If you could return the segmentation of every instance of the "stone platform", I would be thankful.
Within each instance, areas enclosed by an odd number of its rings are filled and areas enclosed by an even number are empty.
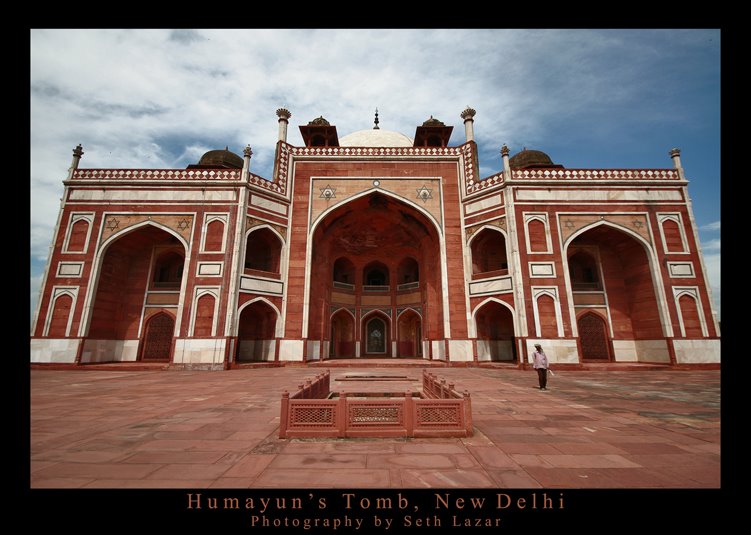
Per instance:
[[[219,372],[130,370],[98,366],[96,370],[31,370],[31,487],[128,487],[341,488],[474,487],[665,488],[690,487],[713,488],[720,487],[720,372],[707,370],[591,371],[557,371],[545,393],[536,388],[536,373],[509,368],[441,368],[440,375],[472,393],[474,436],[465,438],[293,439],[277,439],[281,394],[312,375],[309,367],[259,368]],[[372,375],[375,369],[348,367],[331,371],[332,389],[356,391],[381,388],[377,381],[357,381],[357,374]],[[389,370],[383,374],[405,376],[403,386],[418,387],[422,371],[416,367]]]

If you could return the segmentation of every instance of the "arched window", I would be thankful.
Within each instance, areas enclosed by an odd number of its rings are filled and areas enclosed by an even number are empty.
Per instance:
[[[569,266],[569,273],[573,291],[597,291],[602,290],[598,267],[594,258],[590,254],[580,251],[572,255],[568,260]]]
[[[333,281],[336,283],[340,283],[338,287],[350,288],[354,286],[355,280],[355,266],[350,260],[345,257],[341,257],[335,261],[333,269]],[[337,284],[333,285],[337,288]]]
[[[506,241],[502,233],[488,229],[484,229],[472,240],[471,249],[472,254],[473,274],[496,272],[508,269],[506,246]]]
[[[363,273],[363,281],[365,286],[376,287],[381,287],[385,289],[389,284],[389,270],[387,266],[379,262],[373,262],[364,267]]]
[[[413,258],[407,257],[400,262],[397,271],[397,281],[400,287],[405,286],[409,288],[417,287],[419,282],[419,263]]]
[[[174,251],[171,251],[160,254],[155,262],[152,280],[154,288],[163,289],[179,289],[182,278],[184,263],[184,257],[180,254]]]
[[[267,228],[263,228],[248,234],[245,259],[245,268],[277,275],[280,273],[280,263],[282,243],[276,234]]]

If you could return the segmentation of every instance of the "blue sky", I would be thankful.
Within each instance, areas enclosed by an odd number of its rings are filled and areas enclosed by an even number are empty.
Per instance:
[[[302,144],[297,126],[323,114],[342,135],[372,126],[374,108],[379,107],[380,127],[413,136],[415,128],[431,115],[455,127],[451,144],[463,143],[464,131],[459,114],[468,104],[477,110],[475,129],[483,177],[501,170],[499,147],[506,142],[513,154],[524,147],[545,150],[555,162],[571,168],[671,168],[669,149],[680,147],[715,303],[720,308],[720,30],[31,30],[31,60],[31,308],[35,308],[73,147],[81,142],[85,153],[80,167],[145,168],[183,168],[209,149],[228,147],[239,154],[247,143],[253,147],[252,171],[270,178],[277,130],[276,109],[285,105],[293,114],[288,142]]]

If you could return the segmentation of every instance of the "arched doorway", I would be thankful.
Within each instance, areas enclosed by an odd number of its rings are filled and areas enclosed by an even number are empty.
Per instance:
[[[418,208],[385,192],[375,191],[347,201],[331,210],[315,223],[312,240],[308,306],[302,335],[309,340],[321,340],[321,347],[328,347],[326,356],[339,356],[339,351],[350,353],[348,340],[331,338],[347,331],[349,319],[340,314],[330,315],[331,310],[347,309],[355,319],[353,343],[354,357],[375,356],[416,356],[422,353],[422,341],[442,340],[444,333],[443,291],[440,255],[441,239],[435,222]],[[423,314],[419,321],[409,326],[414,333],[419,324],[419,338],[401,339],[411,343],[411,349],[399,348],[397,314],[408,307]],[[373,323],[369,339],[367,324],[374,310],[380,311],[381,323]],[[374,331],[386,334],[381,343],[376,344]]]
[[[277,318],[276,310],[263,300],[259,300],[251,303],[243,308],[240,314],[238,328],[237,362],[260,361],[273,361],[275,357],[275,347],[276,343],[275,334]]]
[[[494,300],[491,300],[482,305],[475,313],[475,318],[477,337],[477,353],[479,361],[516,361],[516,354],[514,339],[514,327],[513,316],[509,308]]]
[[[95,289],[81,362],[108,362],[168,359],[181,301],[181,286],[184,273],[185,246],[179,238],[155,224],[148,223],[117,236],[104,249],[97,272]]]
[[[399,357],[422,357],[422,337],[421,318],[414,310],[408,309],[399,316],[397,323],[397,353]]]
[[[174,318],[170,315],[164,312],[160,312],[148,318],[144,331],[141,355],[141,361],[169,361],[170,356],[175,324]]]
[[[577,320],[580,341],[583,360],[596,360],[605,361],[610,360],[610,343],[607,331],[607,325],[603,318],[599,315],[591,311],[580,316]]]
[[[667,345],[660,349],[656,342],[665,340],[662,317],[663,311],[657,297],[658,284],[653,275],[654,267],[645,242],[631,233],[608,223],[601,223],[575,236],[566,244],[567,273],[572,295],[583,360],[647,361],[670,362]],[[643,348],[650,348],[647,354]]]
[[[364,356],[377,357],[383,357],[390,356],[391,352],[391,339],[388,318],[379,314],[373,314],[364,320],[362,338],[364,342]]]
[[[351,313],[344,309],[340,309],[331,317],[331,342],[328,355],[332,358],[355,358],[355,326],[354,319]]]

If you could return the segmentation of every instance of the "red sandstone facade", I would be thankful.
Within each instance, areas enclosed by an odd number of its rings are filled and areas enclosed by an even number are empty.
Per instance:
[[[673,169],[565,169],[537,151],[523,151],[513,157],[503,148],[504,171],[488,178],[479,178],[472,109],[463,111],[467,142],[455,147],[446,145],[452,129],[432,118],[416,130],[414,139],[375,128],[341,137],[322,117],[301,128],[306,147],[286,143],[288,111],[281,109],[274,176],[269,180],[250,173],[251,152],[248,146],[242,159],[223,150],[184,170],[80,169],[81,147],[74,151],[41,295],[31,334],[32,363],[164,362],[174,366],[223,369],[257,361],[306,362],[332,358],[403,357],[440,360],[463,365],[488,361],[527,362],[534,343],[541,343],[553,363],[607,362],[716,363],[721,359],[719,335],[679,151],[672,150]]]

